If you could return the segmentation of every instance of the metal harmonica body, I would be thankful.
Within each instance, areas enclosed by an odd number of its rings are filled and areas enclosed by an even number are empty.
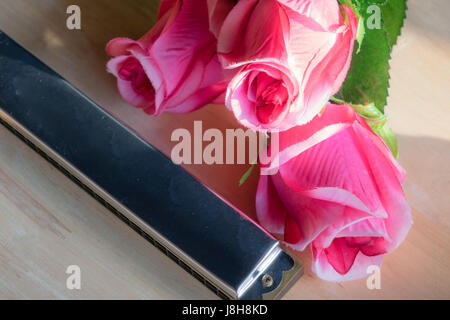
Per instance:
[[[247,218],[222,200],[193,177],[87,97],[68,82],[0,31],[0,122],[10,129],[48,160],[190,273],[223,298],[234,299],[266,299],[279,298],[302,272],[302,264],[283,251],[279,243]]]

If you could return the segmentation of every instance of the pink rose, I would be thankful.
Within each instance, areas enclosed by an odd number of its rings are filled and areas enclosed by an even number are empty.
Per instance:
[[[350,65],[357,28],[357,21],[354,14],[348,6],[342,6],[342,13],[337,0],[241,0],[237,2],[232,0],[208,0],[211,31],[218,37],[218,54],[224,68],[240,70],[228,86],[226,104],[234,113],[241,124],[256,130],[267,130],[274,129],[285,130],[311,121],[323,108],[331,96],[337,92],[345,79]]]
[[[224,79],[221,66],[216,55],[217,40],[209,30],[208,12],[206,0],[162,0],[158,20],[155,26],[145,35],[137,41],[125,38],[113,39],[107,46],[107,53],[114,58],[109,61],[108,70],[117,77],[119,90],[124,99],[132,106],[143,109],[148,113],[158,115],[165,111],[177,113],[185,113],[193,111],[213,101],[225,93],[227,83]]]
[[[261,224],[271,233],[283,235],[285,244],[297,250],[303,250],[311,244],[313,256],[313,270],[321,278],[332,281],[351,280],[367,276],[367,267],[371,265],[381,265],[383,255],[392,251],[404,240],[412,224],[411,213],[400,184],[405,180],[405,174],[382,139],[374,133],[361,117],[349,106],[328,105],[323,115],[317,117],[308,124],[280,133],[279,138],[279,151],[274,158],[278,161],[279,169],[277,174],[270,176],[261,175],[256,198],[257,215]]]

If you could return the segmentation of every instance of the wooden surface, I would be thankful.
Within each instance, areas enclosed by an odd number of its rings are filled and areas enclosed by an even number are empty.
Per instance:
[[[0,298],[89,299],[123,298],[128,299],[216,299],[213,294],[134,232],[5,129],[0,126]],[[401,155],[399,160],[408,173],[405,191],[413,209],[414,225],[407,239],[398,250],[386,257],[381,274],[381,290],[367,290],[366,280],[343,283],[330,283],[319,280],[310,270],[310,252],[299,254],[306,264],[306,274],[287,294],[286,299],[342,299],[365,298],[382,299],[421,298],[450,299],[450,88],[450,24],[448,17],[450,2],[446,0],[409,0],[409,11],[403,35],[393,53],[390,96],[388,110],[392,126],[398,135]],[[106,55],[103,48],[109,39],[119,36],[137,38],[152,26],[157,5],[156,0],[1,0],[0,5],[0,28],[74,84],[94,100],[137,131],[141,135],[165,153],[171,151],[170,133],[177,128],[193,128],[193,120],[203,120],[203,127],[236,128],[234,117],[222,107],[210,107],[185,116],[164,115],[154,120],[128,107],[119,97],[112,77],[105,72]],[[243,211],[254,218],[254,200],[257,178],[254,174],[243,188],[237,188],[237,182],[247,168],[243,166],[189,166],[188,170]],[[65,25],[66,9],[71,4],[79,4],[82,10],[82,31],[68,31]],[[66,290],[66,268],[70,265],[80,265],[82,272],[82,290]]]

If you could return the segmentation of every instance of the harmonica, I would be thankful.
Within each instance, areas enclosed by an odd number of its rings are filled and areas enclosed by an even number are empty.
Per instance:
[[[243,214],[224,201],[183,169],[90,99],[38,59],[0,31],[0,122],[140,234],[223,299],[279,299],[304,271],[302,263],[284,251],[279,242],[264,231]]]

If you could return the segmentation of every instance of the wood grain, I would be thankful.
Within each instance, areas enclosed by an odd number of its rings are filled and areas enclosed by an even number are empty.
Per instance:
[[[134,232],[5,129],[0,127],[0,298],[89,299],[123,298],[128,299],[215,299],[213,294]],[[419,298],[450,299],[450,116],[448,104],[450,96],[450,23],[446,14],[450,9],[450,2],[443,0],[409,0],[409,11],[402,37],[393,53],[390,96],[387,110],[392,126],[398,135],[401,155],[400,161],[408,173],[405,191],[412,207],[415,223],[407,239],[398,250],[386,257],[382,271],[382,290],[367,290],[366,280],[343,283],[330,283],[319,280],[310,270],[310,252],[298,254],[306,263],[306,274],[287,294],[286,299],[348,299],[363,298],[384,299]],[[0,28],[87,94],[91,98],[135,130],[167,155],[174,144],[170,142],[171,132],[177,128],[193,128],[193,120],[203,120],[204,128],[236,128],[237,124],[232,115],[222,107],[208,107],[189,115],[164,115],[156,119],[144,116],[126,105],[117,93],[114,79],[105,72],[106,55],[103,49],[108,40],[118,36],[137,38],[153,25],[158,1],[146,0],[3,0],[0,4]],[[243,187],[238,188],[237,183],[247,166],[187,166],[189,171],[251,217],[255,217],[254,200],[257,178],[254,174]],[[69,4],[79,4],[82,10],[82,31],[68,31],[65,25],[66,9]],[[66,267],[74,263],[82,268],[82,291],[66,290]]]

